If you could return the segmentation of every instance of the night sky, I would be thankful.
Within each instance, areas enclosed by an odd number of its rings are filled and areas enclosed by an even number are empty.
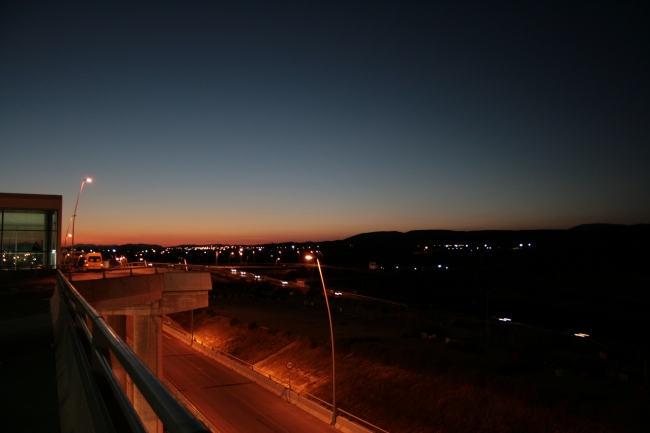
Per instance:
[[[64,231],[84,176],[92,177],[80,200],[75,234],[77,243],[244,243],[341,239],[358,233],[383,230],[450,229],[454,230],[567,228],[584,223],[650,223],[650,15],[644,2],[332,2],[150,2],[146,5],[108,2],[4,2],[0,14],[0,192],[64,195]]]

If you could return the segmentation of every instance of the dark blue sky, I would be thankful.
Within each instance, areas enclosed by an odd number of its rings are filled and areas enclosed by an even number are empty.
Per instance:
[[[64,217],[71,215],[81,179],[91,175],[95,182],[85,187],[78,214],[76,236],[80,242],[154,242],[163,243],[252,242],[337,239],[374,230],[567,228],[589,222],[650,223],[649,9],[641,2],[178,2],[66,4],[3,2],[0,43],[0,189],[4,192],[64,194]]]

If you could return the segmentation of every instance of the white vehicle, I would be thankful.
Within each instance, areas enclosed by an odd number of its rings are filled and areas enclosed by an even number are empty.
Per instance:
[[[88,271],[89,270],[94,270],[101,271],[103,268],[103,259],[101,253],[97,252],[88,252],[85,256],[84,270]]]
[[[284,285],[288,285],[288,282],[286,281],[281,281],[281,284]]]

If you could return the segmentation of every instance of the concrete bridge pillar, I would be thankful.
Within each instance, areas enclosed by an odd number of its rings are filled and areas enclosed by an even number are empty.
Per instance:
[[[126,315],[107,315],[106,318],[107,323],[116,333],[125,343],[127,338],[126,333]],[[127,373],[113,353],[111,351],[110,355],[110,359],[112,370],[117,380],[125,392],[127,391]]]
[[[133,332],[134,344],[133,349],[135,353],[156,376],[162,379],[163,375],[162,356],[162,316],[158,315],[151,315],[143,316],[137,315],[133,317]],[[163,433],[163,425],[140,392],[136,387],[133,393],[133,402],[134,406],[145,426],[150,433]]]

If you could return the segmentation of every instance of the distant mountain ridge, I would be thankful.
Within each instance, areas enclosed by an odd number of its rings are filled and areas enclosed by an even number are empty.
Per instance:
[[[415,230],[406,232],[392,231],[382,231],[362,233],[341,240],[327,241],[293,242],[277,242],[255,245],[272,245],[329,244],[345,243],[371,246],[388,245],[392,244],[405,246],[415,244],[465,244],[469,243],[506,244],[525,242],[541,242],[545,243],[573,239],[577,236],[599,237],[603,236],[607,238],[619,236],[626,238],[650,236],[650,224],[623,225],[619,224],[595,223],[585,224],[566,229],[507,230],[454,231],[450,230]],[[166,248],[158,244],[131,243],[122,245],[77,244],[76,248],[86,250],[92,249],[141,250]],[[180,244],[168,248],[180,248],[197,246],[194,244]]]

